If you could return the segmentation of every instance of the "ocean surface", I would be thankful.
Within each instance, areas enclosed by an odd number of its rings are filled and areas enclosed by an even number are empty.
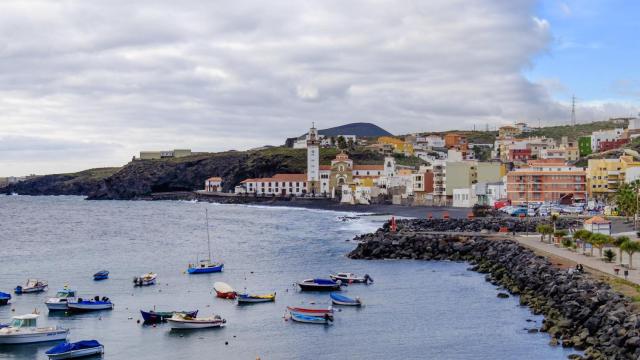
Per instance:
[[[467,270],[468,264],[449,262],[394,261],[355,261],[344,256],[357,245],[349,240],[359,233],[374,231],[387,217],[357,215],[357,219],[342,221],[340,217],[353,214],[316,210],[170,201],[164,202],[86,201],[79,197],[48,197],[0,196],[0,291],[9,292],[28,278],[46,279],[51,287],[47,293],[15,295],[10,306],[0,306],[0,322],[6,322],[14,315],[40,311],[39,325],[59,325],[71,329],[70,340],[97,339],[105,345],[105,359],[361,359],[565,359],[572,351],[548,345],[548,334],[529,334],[525,329],[540,326],[542,318],[519,306],[517,298],[497,299],[497,288],[484,281],[484,276]],[[371,275],[375,280],[374,285],[351,285],[343,292],[349,296],[359,296],[366,305],[360,309],[342,308],[335,316],[335,323],[330,326],[295,323],[282,319],[286,306],[328,302],[328,294],[300,293],[294,283],[305,278],[323,277],[339,270]],[[226,328],[181,332],[171,331],[167,325],[145,326],[138,323],[140,309],[151,309],[161,310],[199,310],[201,317],[216,313],[227,319]],[[67,283],[85,297],[109,296],[115,304],[115,310],[73,316],[49,314],[43,302]],[[238,307],[232,301],[214,298],[212,287],[215,281],[225,281],[241,291],[260,292],[277,291],[277,302]],[[217,274],[189,275],[184,273],[188,263],[207,252],[205,208],[209,211],[211,242],[215,259],[224,260],[225,271]],[[0,347],[0,359],[46,359],[44,353],[53,343]],[[134,289],[132,277],[150,271],[158,272],[159,285]],[[103,268],[111,271],[110,280],[93,282],[91,274]]]

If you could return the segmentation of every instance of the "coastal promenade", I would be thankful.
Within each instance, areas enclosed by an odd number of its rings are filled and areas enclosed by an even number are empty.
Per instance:
[[[618,250],[617,248],[611,248],[616,254],[616,261],[609,263],[603,261],[598,257],[599,251],[594,248],[594,256],[588,256],[583,254],[581,250],[573,251],[555,245],[540,241],[540,235],[532,235],[528,236],[520,235],[515,238],[519,243],[543,255],[547,254],[565,259],[577,264],[581,264],[585,267],[619,278],[624,279],[623,273],[625,269],[620,265]],[[640,271],[636,269],[629,270],[627,280],[640,286]],[[636,253],[633,257],[633,263],[635,268],[640,265],[640,254]],[[627,253],[623,253],[623,262],[628,264],[629,260]],[[616,276],[614,269],[616,268],[620,269],[619,274]]]

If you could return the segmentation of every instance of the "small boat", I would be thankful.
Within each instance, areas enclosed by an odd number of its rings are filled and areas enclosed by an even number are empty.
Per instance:
[[[148,286],[156,284],[157,274],[155,273],[149,272],[133,279],[134,286]]]
[[[11,299],[11,295],[7,293],[1,292],[0,293],[0,305],[7,305],[10,299]]]
[[[101,300],[99,296],[95,296],[94,299],[86,300],[79,298],[75,301],[67,303],[68,309],[73,312],[84,312],[104,310],[111,310],[114,308],[114,304],[110,300],[108,297],[102,297]]]
[[[276,293],[274,292],[272,293],[259,295],[245,294],[238,294],[238,304],[248,304],[255,303],[270,302],[274,302],[276,297]]]
[[[68,309],[68,302],[76,300],[76,290],[69,289],[66,285],[65,287],[57,292],[56,297],[50,298],[44,302],[45,304],[50,311],[62,310],[63,311]]]
[[[206,227],[207,231],[208,249],[208,258],[198,261],[195,263],[189,263],[187,271],[190,274],[199,274],[208,273],[223,272],[224,264],[220,262],[212,262],[210,240],[209,228],[208,217],[208,211],[209,210],[205,209]]]
[[[93,275],[93,279],[96,281],[108,279],[109,275],[109,271],[105,270],[100,270],[102,271],[99,271],[94,274]]]
[[[325,314],[333,314],[333,309],[332,307],[320,308],[314,307],[316,308],[296,307],[288,306],[287,309],[289,312],[293,312],[308,315],[321,316]]]
[[[58,327],[37,327],[37,322],[38,314],[25,314],[27,315],[14,316],[11,323],[6,327],[0,329],[0,344],[19,344],[43,342],[65,340],[70,330]]]
[[[339,291],[342,284],[340,280],[336,281],[328,279],[308,279],[297,283],[303,291],[334,291],[338,290]]]
[[[85,340],[71,343],[66,341],[53,347],[45,352],[49,359],[71,359],[100,354],[104,354],[104,346],[96,340]]]
[[[226,320],[217,315],[209,317],[198,318],[189,316],[185,314],[180,313],[176,313],[170,318],[166,320],[170,325],[172,329],[194,329],[211,328],[222,327],[226,324]]]
[[[316,316],[299,313],[294,312],[290,312],[290,316],[292,320],[303,323],[324,324],[328,324],[333,321],[333,317],[331,314],[327,314]]]
[[[222,282],[215,282],[214,284],[214,288],[217,297],[227,299],[234,299],[236,298],[237,294],[234,290],[229,284]]]
[[[172,317],[176,313],[181,313],[191,317],[196,317],[199,310],[191,311],[154,311],[156,310],[145,311],[141,310],[140,312],[145,323],[148,324],[158,323],[167,321],[167,319]]]
[[[339,280],[347,284],[358,283],[362,283],[366,284],[373,283],[373,279],[367,274],[361,277],[353,273],[343,272],[338,273],[329,275],[331,279],[335,281]]]
[[[339,305],[350,306],[361,306],[362,304],[361,300],[357,297],[354,299],[335,293],[331,292],[330,296],[333,304]]]
[[[28,279],[24,287],[19,285],[14,290],[16,294],[32,293],[41,292],[45,291],[47,289],[48,285],[46,281],[39,280],[35,279]]]

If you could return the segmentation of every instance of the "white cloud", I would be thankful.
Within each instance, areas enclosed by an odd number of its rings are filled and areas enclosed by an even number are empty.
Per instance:
[[[312,121],[322,128],[354,121],[371,121],[395,133],[461,128],[523,120],[564,121],[568,114],[566,105],[553,100],[544,86],[530,82],[522,74],[536,55],[548,50],[552,28],[546,20],[534,16],[535,0],[491,0],[470,2],[461,0],[295,1],[191,1],[171,2],[118,0],[89,2],[5,1],[0,2],[0,138],[36,137],[50,140],[64,148],[64,143],[110,144],[91,156],[85,156],[86,149],[68,146],[65,155],[50,159],[45,170],[40,163],[21,161],[24,151],[0,151],[0,175],[77,170],[88,167],[125,163],[141,149],[191,148],[199,151],[248,148],[265,144],[280,144],[286,137],[303,133]],[[53,150],[37,142],[29,142],[30,150],[48,154]],[[606,116],[605,108],[595,107],[590,117]]]

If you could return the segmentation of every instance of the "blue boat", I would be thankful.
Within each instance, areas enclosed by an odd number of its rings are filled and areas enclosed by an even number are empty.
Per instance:
[[[342,284],[341,280],[335,281],[328,279],[319,279],[308,279],[298,282],[298,284],[302,291],[339,291]]]
[[[333,321],[333,316],[329,314],[325,314],[321,316],[315,316],[299,313],[294,312],[290,312],[291,319],[294,321],[303,323],[322,324],[328,324]]]
[[[222,262],[213,262],[211,259],[211,254],[210,239],[208,217],[208,212],[205,208],[206,224],[207,229],[208,251],[208,258],[206,259],[200,260],[195,263],[190,263],[187,270],[188,274],[196,274],[215,273],[223,271],[224,265]]]
[[[198,310],[192,311],[157,311],[153,310],[147,311],[140,310],[144,322],[148,324],[157,323],[163,322],[170,318],[176,313],[180,313],[193,318],[197,317]]]
[[[101,270],[93,275],[93,279],[96,281],[108,279],[109,275],[109,271],[105,270]]]
[[[45,352],[49,359],[68,359],[89,356],[104,353],[104,346],[96,340],[85,340],[72,343],[66,341],[53,347]]]
[[[330,295],[333,304],[339,305],[350,306],[361,306],[362,304],[361,300],[358,298],[353,299],[346,296],[341,295],[337,293],[336,293],[331,292]]]
[[[95,296],[95,298],[90,300],[83,300],[82,298],[78,298],[77,301],[69,302],[67,303],[68,309],[72,312],[84,312],[104,310],[111,310],[114,308],[114,304],[107,297],[99,298],[99,296]]]
[[[11,295],[7,293],[1,292],[0,293],[0,305],[7,305],[9,300],[11,299]]]

